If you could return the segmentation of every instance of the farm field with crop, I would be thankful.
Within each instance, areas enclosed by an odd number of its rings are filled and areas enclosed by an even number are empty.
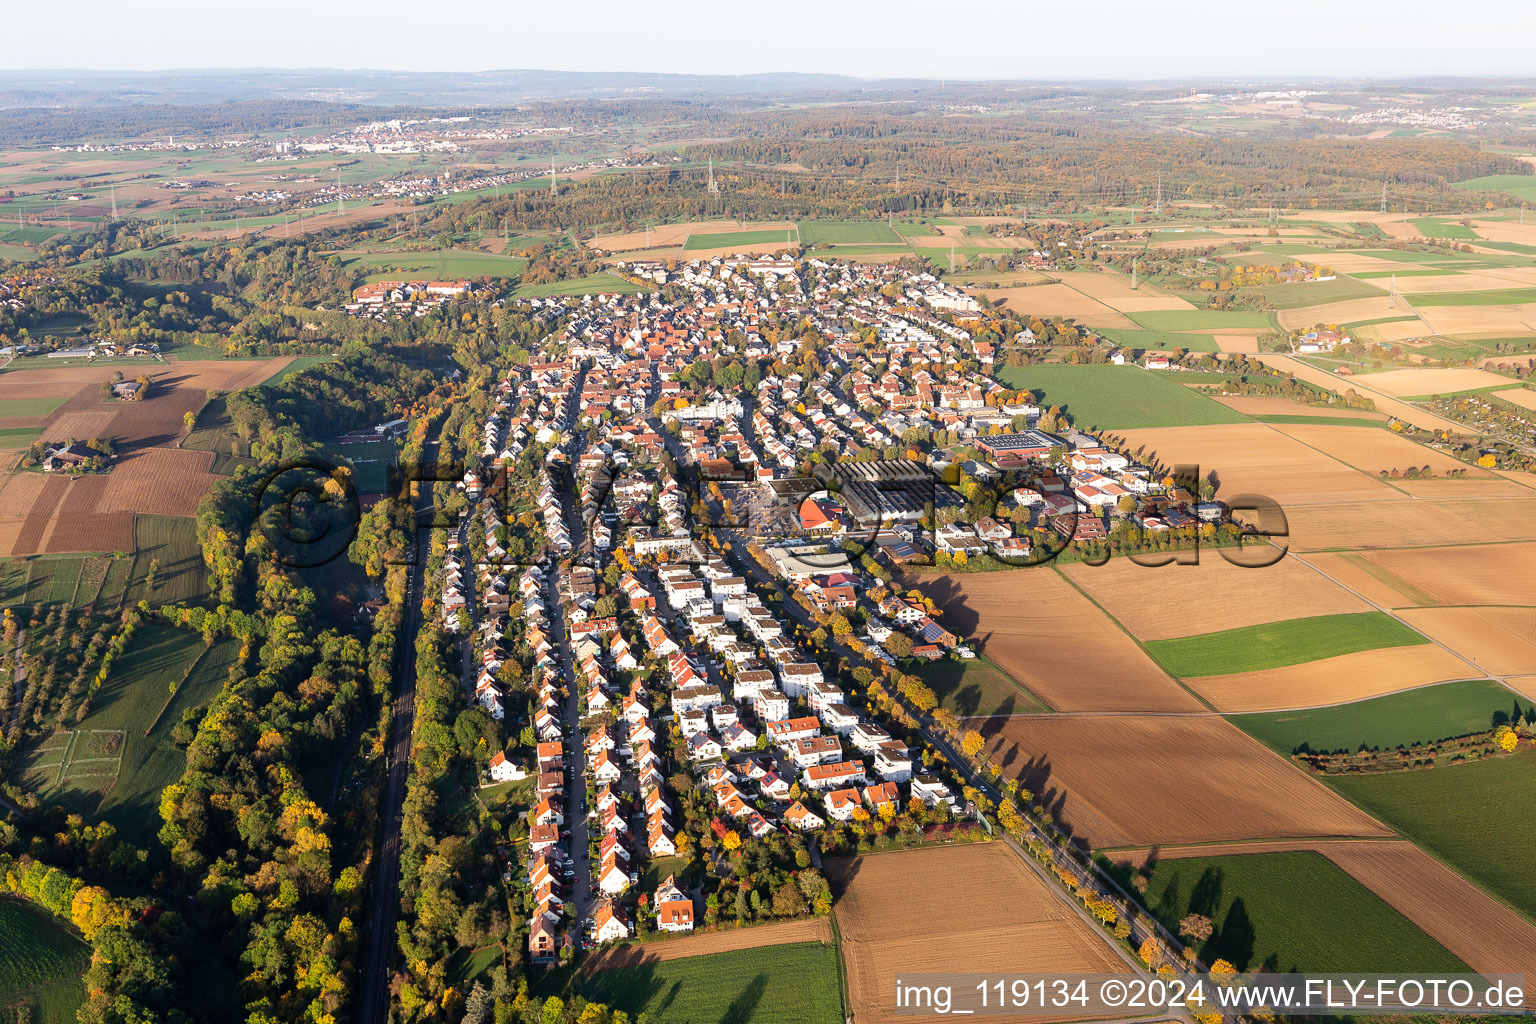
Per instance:
[[[1329,707],[1230,716],[1229,720],[1274,750],[1287,756],[1298,750],[1352,752],[1362,747],[1384,749],[1472,734],[1489,729],[1496,713],[1508,713],[1516,697],[1494,680],[1462,680]]]
[[[342,254],[343,265],[354,271],[363,273],[365,282],[422,278],[427,276],[434,280],[465,278],[508,278],[517,276],[527,266],[525,259],[459,249]]]
[[[1536,917],[1536,853],[1525,839],[1526,830],[1521,815],[1509,812],[1527,801],[1536,784],[1536,752],[1528,751],[1472,763],[1393,773],[1329,777],[1328,784],[1367,811],[1375,815],[1529,917]]]
[[[838,244],[903,243],[903,238],[891,227],[879,221],[818,221],[800,221],[797,226],[799,239],[804,245]]]
[[[1146,894],[1154,913],[1172,930],[1186,914],[1198,913],[1212,920],[1215,932],[1199,948],[1206,963],[1222,957],[1241,970],[1259,967],[1276,972],[1465,972],[1467,966],[1380,898],[1318,852],[1292,851],[1158,860]]]
[[[757,229],[740,231],[715,233],[693,233],[689,235],[683,247],[684,251],[727,249],[733,247],[753,247],[766,245],[779,244],[786,246],[797,244],[792,230]]]
[[[1220,329],[1247,329],[1266,330],[1272,326],[1268,314],[1261,312],[1192,309],[1167,311],[1147,311],[1131,313],[1130,317],[1138,326],[1155,331],[1186,331],[1199,332]]]
[[[1079,427],[1107,429],[1166,427],[1244,422],[1247,418],[1181,385],[1171,377],[1136,367],[1105,365],[1084,366],[1040,365],[1004,368],[998,376],[1009,387],[1042,391],[1044,406],[1061,406]]]
[[[1219,675],[1284,667],[1367,650],[1427,643],[1423,637],[1382,612],[1365,612],[1304,617],[1148,643],[1148,651],[1173,675],[1184,677]]]
[[[76,1019],[76,1011],[87,995],[81,979],[90,961],[90,947],[44,909],[18,898],[7,896],[0,898],[0,1009],[6,1020],[28,1020],[43,1024],[66,1024]]]
[[[827,862],[827,875],[832,884],[854,1019],[861,1022],[892,1022],[904,1020],[893,1004],[894,980],[899,974],[916,972],[991,971],[1125,973],[1130,968],[1019,856],[1001,843],[980,843],[884,853]]]
[[[840,1024],[845,1020],[835,948],[818,942],[764,947],[613,968],[582,976],[578,989],[582,995],[634,1016],[645,1014],[657,1024],[686,1024],[703,1020],[766,1024]]]

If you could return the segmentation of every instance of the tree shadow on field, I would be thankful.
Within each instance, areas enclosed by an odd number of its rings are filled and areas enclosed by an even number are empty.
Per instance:
[[[761,1000],[767,986],[767,974],[756,974],[743,990],[730,1004],[720,1019],[720,1024],[748,1024]]]
[[[1253,957],[1256,935],[1254,926],[1242,897],[1234,899],[1219,930],[1214,933],[1202,954],[1208,964],[1218,958],[1227,960],[1240,971],[1247,969]]]

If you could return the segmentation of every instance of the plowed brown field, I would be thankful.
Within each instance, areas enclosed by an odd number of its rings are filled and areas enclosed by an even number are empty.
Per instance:
[[[944,626],[960,636],[978,638],[987,656],[1021,685],[1058,710],[1197,711],[1201,706],[1163,671],[1101,611],[1050,567],[920,578],[917,586],[942,609]]]
[[[1384,415],[1366,410],[1313,406],[1291,401],[1285,398],[1261,396],[1212,396],[1215,400],[1240,413],[1253,416],[1301,416],[1346,419],[1369,419],[1384,421],[1388,418]]]
[[[1253,712],[1345,703],[1426,684],[1477,677],[1480,673],[1454,655],[1436,646],[1422,645],[1363,651],[1291,666],[1252,672],[1185,679],[1186,684],[1200,692],[1217,709],[1224,712]]]
[[[1453,544],[1478,545],[1504,541],[1536,539],[1536,495],[1486,496],[1467,498],[1428,498],[1404,501],[1399,494],[1399,500],[1289,506],[1285,507],[1292,550],[1399,548],[1406,544]]]
[[[1536,577],[1536,543],[1511,543],[1494,545],[1412,548],[1369,552],[1361,556],[1426,595],[1431,600],[1411,602],[1453,605],[1517,605],[1536,606],[1536,588],[1531,583]]]
[[[1389,830],[1218,716],[1051,716],[967,719],[967,727],[979,729],[987,740],[987,754],[1009,775],[1017,778],[1060,820],[1093,847],[1186,843],[1239,839],[1387,835]]]
[[[1051,887],[1003,843],[988,843],[901,851],[827,862],[827,873],[834,890],[853,1019],[860,1024],[909,1020],[894,1011],[895,977],[925,972],[1016,972],[1129,973],[1129,966]],[[1019,1017],[1008,1015],[994,1019],[1011,1021],[1071,1019],[1066,1017]]]

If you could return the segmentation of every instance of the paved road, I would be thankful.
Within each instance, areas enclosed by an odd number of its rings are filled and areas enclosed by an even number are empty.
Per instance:
[[[377,869],[370,898],[369,929],[365,943],[358,1018],[361,1024],[387,1024],[389,1013],[389,973],[395,954],[395,923],[400,911],[400,835],[412,740],[417,666],[415,644],[421,625],[421,606],[425,591],[425,575],[432,531],[418,528],[414,540],[414,562],[409,566],[402,634],[397,645],[403,655],[386,752],[387,768],[381,839],[377,854]],[[432,514],[431,484],[422,482],[415,503],[418,525]],[[435,442],[425,447],[423,462],[435,460],[438,446]]]

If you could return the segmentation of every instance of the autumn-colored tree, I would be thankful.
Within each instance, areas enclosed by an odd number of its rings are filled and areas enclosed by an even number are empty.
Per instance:
[[[1183,937],[1194,942],[1203,942],[1210,938],[1214,930],[1213,922],[1206,916],[1196,913],[1191,913],[1181,920],[1178,927],[1178,933]]]
[[[975,757],[985,748],[985,740],[977,730],[966,730],[962,737],[961,750],[967,757]]]

